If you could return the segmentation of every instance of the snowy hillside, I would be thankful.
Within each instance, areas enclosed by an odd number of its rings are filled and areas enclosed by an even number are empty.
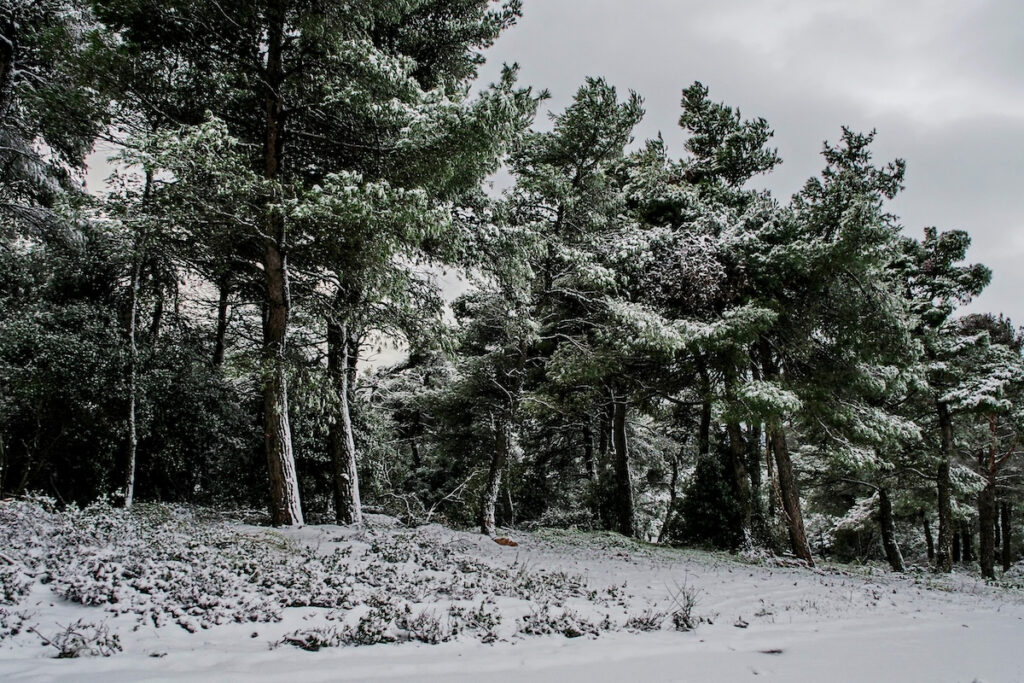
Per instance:
[[[0,525],[8,539],[0,557],[0,681],[244,680],[293,681],[349,680],[504,681],[875,680],[1024,681],[1024,660],[1017,649],[1024,629],[1024,601],[1019,590],[957,575],[938,577],[926,572],[901,577],[876,569],[784,567],[775,561],[647,546],[614,535],[558,531],[508,534],[515,546],[437,526],[403,529],[388,518],[371,516],[363,529],[327,526],[280,530],[254,526],[212,512],[165,506],[142,506],[130,515],[104,507],[59,513],[35,502],[6,502],[0,505]]]

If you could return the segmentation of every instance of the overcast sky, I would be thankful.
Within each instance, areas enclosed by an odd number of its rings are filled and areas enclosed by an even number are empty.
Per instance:
[[[877,128],[876,161],[900,157],[908,161],[906,190],[892,205],[909,234],[920,235],[924,226],[965,229],[974,237],[970,258],[994,269],[993,283],[970,309],[1003,312],[1023,324],[1024,256],[1024,1],[1007,0],[524,0],[524,17],[487,53],[489,63],[481,75],[493,81],[502,62],[519,62],[521,82],[552,91],[548,109],[562,110],[586,76],[603,76],[622,91],[633,89],[644,97],[648,114],[637,135],[644,139],[662,131],[674,156],[682,153],[682,134],[677,125],[681,89],[698,79],[710,88],[712,98],[740,108],[745,117],[764,116],[775,129],[775,143],[784,161],[767,185],[785,199],[821,169],[821,142],[838,138],[842,124],[863,131]]]

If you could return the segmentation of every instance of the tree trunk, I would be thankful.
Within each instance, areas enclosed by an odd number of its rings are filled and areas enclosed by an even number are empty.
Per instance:
[[[784,431],[781,424],[777,424],[772,427],[772,449],[774,454],[782,506],[792,549],[795,555],[806,562],[810,567],[814,565],[805,530],[800,505],[799,494]]]
[[[775,521],[777,512],[777,504],[781,497],[772,459],[773,448],[772,447],[772,434],[770,426],[766,425],[765,434],[765,461],[768,478],[768,493],[767,497],[768,519],[772,524]]]
[[[1003,572],[1008,571],[1011,567],[1012,562],[1011,551],[1011,515],[1012,511],[1010,503],[1003,501],[1000,507],[1000,523],[1002,530],[1002,540],[1001,557]]]
[[[159,339],[162,328],[164,309],[164,289],[162,285],[158,283],[156,289],[156,293],[157,299],[155,303],[151,321],[149,333],[150,345],[155,352]]]
[[[506,464],[508,455],[509,425],[505,416],[501,416],[495,420],[494,426],[495,434],[495,442],[489,467],[487,482],[482,496],[479,520],[481,531],[485,535],[494,536],[496,532],[495,508],[501,485],[502,473]]]
[[[669,487],[669,500],[666,513],[657,541],[658,545],[664,543],[666,537],[672,521],[675,506],[677,499],[677,489],[679,474],[679,466],[682,455],[682,452],[671,459],[671,473]]]
[[[422,467],[422,458],[420,454],[416,437],[412,437],[410,440],[410,448],[412,459],[413,467],[416,471]]]
[[[137,430],[136,409],[137,399],[138,353],[136,336],[138,321],[138,300],[142,267],[146,245],[146,234],[136,227],[132,251],[132,266],[129,285],[129,305],[127,313],[126,329],[128,352],[127,383],[128,403],[126,419],[125,476],[123,504],[126,509],[131,508],[133,504],[136,473],[137,445]],[[147,210],[152,190],[153,172],[148,167],[145,171],[145,182],[141,200],[143,211]]]
[[[953,537],[955,533],[954,521],[952,517],[952,503],[951,464],[953,452],[953,432],[952,419],[947,403],[936,402],[941,440],[941,456],[937,474],[937,502],[939,522],[938,540],[936,550],[936,571],[948,573],[952,571],[953,557]]]
[[[995,528],[997,519],[996,492],[994,482],[989,481],[983,490],[978,493],[979,535],[979,558],[980,570],[983,577],[993,579],[995,575],[994,571],[997,542],[995,536]]]
[[[16,47],[18,43],[17,25],[11,15],[0,17],[0,58],[0,117],[6,117],[12,98],[12,76],[16,55]]]
[[[738,422],[730,422],[726,425],[730,444],[728,448],[729,460],[727,471],[731,474],[731,489],[740,509],[740,537],[746,546],[752,546],[752,522],[753,514],[751,500],[750,482],[746,466],[747,447],[743,438],[742,429]]]
[[[886,556],[892,570],[898,572],[904,572],[906,568],[902,554],[896,540],[896,532],[891,501],[886,489],[879,487],[879,522],[883,545]]]
[[[279,197],[275,194],[266,197],[265,214],[265,233],[263,263],[266,289],[266,315],[264,323],[264,398],[265,446],[268,463],[272,521],[274,525],[295,525],[303,522],[289,423],[285,363],[285,350],[290,311],[289,273],[287,264],[286,229]],[[264,151],[264,177],[271,181],[278,180],[283,151],[283,120],[284,104],[281,96],[284,73],[282,54],[284,39],[285,9],[282,0],[269,2],[267,10],[267,47],[265,104],[266,132]]]
[[[616,494],[616,509],[618,530],[624,535],[632,538],[635,534],[634,505],[631,475],[631,465],[628,450],[626,431],[626,418],[627,408],[626,399],[616,394],[613,398],[612,439],[615,456]]]
[[[127,427],[125,458],[125,476],[123,504],[126,509],[131,508],[133,504],[136,468],[137,432],[136,415],[138,360],[136,336],[139,283],[141,268],[141,260],[139,252],[142,247],[142,238],[137,236],[135,241],[132,267],[129,286],[129,305],[127,315],[127,343],[128,349],[127,386],[128,402],[126,419]],[[147,171],[147,190],[151,181],[152,174]]]
[[[596,484],[598,479],[598,472],[594,452],[594,438],[592,429],[588,421],[583,427],[583,432],[582,436],[584,452],[584,463],[588,479],[592,484]]]
[[[807,539],[801,510],[798,490],[786,439],[782,418],[777,418],[774,423],[767,425],[770,432],[768,439],[770,449],[774,456],[779,497],[783,510],[783,515],[789,535],[791,547],[796,556],[813,566],[813,560]],[[762,338],[759,343],[761,360],[764,368],[763,376],[769,381],[778,379],[781,373],[772,356],[770,347],[766,339]]]
[[[961,544],[961,535],[959,529],[955,529],[953,533],[952,542],[952,560],[954,564],[960,563],[962,559]]]
[[[731,479],[730,489],[740,511],[740,527],[738,536],[746,547],[752,547],[752,519],[751,484],[747,468],[747,445],[744,439],[742,427],[737,420],[729,420],[726,424],[728,439],[727,456],[728,460],[726,470]],[[723,364],[725,380],[725,396],[730,405],[735,404],[735,388],[738,383],[738,374],[733,364],[727,360]]]
[[[212,363],[215,368],[220,368],[223,364],[226,348],[226,334],[228,322],[229,305],[230,297],[230,280],[226,277],[221,279],[218,283],[219,296],[217,310],[217,323]]]
[[[330,424],[328,438],[334,473],[334,498],[336,521],[342,525],[360,524],[362,519],[356,455],[349,403],[350,399],[350,347],[346,324],[329,320],[327,330],[328,354],[328,372],[338,397],[339,409],[338,418]]]
[[[926,542],[927,559],[932,562],[935,558],[935,546],[934,539],[931,528],[930,522],[926,514],[922,510],[923,531]]]
[[[970,563],[974,561],[973,544],[973,535],[971,526],[969,522],[963,521],[960,526],[960,533],[962,540],[962,558],[964,563]]]
[[[609,450],[611,438],[611,415],[613,411],[613,407],[609,404],[608,406],[601,406],[599,413],[599,422],[598,427],[599,431],[598,448],[598,456],[599,462],[606,463]]]
[[[763,432],[760,423],[749,427],[747,438],[747,467],[750,481],[752,518],[751,523],[754,543],[775,553],[776,545],[770,529],[769,521],[770,517],[766,515],[764,494],[763,496],[762,454],[761,441]],[[772,492],[769,488],[767,497],[771,498]]]
[[[702,399],[699,425],[698,430],[698,458],[702,460],[710,456],[711,448],[711,438],[710,434],[711,428],[712,414],[710,377],[703,357],[698,354],[696,360],[700,384],[699,391]]]

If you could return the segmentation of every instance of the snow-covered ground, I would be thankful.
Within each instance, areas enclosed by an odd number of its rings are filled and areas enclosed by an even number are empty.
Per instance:
[[[363,529],[326,526],[273,530],[183,513],[145,527],[66,523],[54,543],[34,543],[31,535],[48,534],[60,518],[54,512],[45,524],[13,532],[5,564],[19,563],[21,594],[5,607],[8,634],[0,640],[0,681],[140,681],[144,680],[289,681],[638,681],[1024,681],[1024,596],[1017,590],[987,585],[963,574],[938,578],[927,572],[900,577],[877,569],[829,567],[811,570],[710,553],[650,547],[607,534],[568,532],[507,533],[519,545],[506,547],[481,536],[433,526],[405,530],[376,517]],[[78,620],[117,634],[122,651],[107,657],[54,658],[58,647],[44,643]],[[187,559],[215,553],[250,571],[238,585],[225,569],[208,575],[173,556]],[[688,596],[696,596],[693,631],[676,631],[672,619]],[[20,525],[31,509],[0,517],[0,529]],[[162,543],[156,550],[136,538],[159,529]],[[127,555],[110,552],[102,543],[131,545]],[[368,645],[352,644],[390,638],[403,641]],[[281,575],[310,575],[293,585]],[[295,645],[315,646],[319,641],[329,646],[310,652]],[[277,596],[274,608],[264,606],[265,595]],[[446,641],[434,645],[416,641],[416,637]]]

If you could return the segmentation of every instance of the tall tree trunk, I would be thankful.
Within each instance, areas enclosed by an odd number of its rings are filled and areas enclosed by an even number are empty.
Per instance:
[[[952,543],[952,560],[954,564],[962,562],[962,556],[961,543],[962,537],[959,528],[955,528],[953,532]]]
[[[159,339],[162,328],[164,309],[164,300],[165,296],[163,286],[157,282],[156,293],[156,300],[151,320],[149,333],[150,345],[155,352]]]
[[[752,546],[752,523],[753,513],[751,499],[750,483],[746,466],[747,447],[743,438],[742,429],[738,422],[731,421],[727,424],[729,461],[727,470],[732,477],[731,488],[740,510],[740,526],[739,533],[743,543],[747,546]]]
[[[422,458],[419,451],[417,439],[415,436],[410,439],[410,448],[412,459],[413,467],[417,470],[422,467]]]
[[[141,269],[141,260],[139,252],[142,247],[142,238],[137,236],[135,241],[132,267],[129,286],[129,305],[127,315],[127,343],[128,349],[127,386],[128,402],[126,419],[125,476],[123,502],[125,509],[133,506],[136,469],[137,431],[136,417],[138,353],[136,339],[139,281]],[[147,173],[147,188],[150,182],[151,173]]]
[[[224,277],[218,281],[218,288],[219,292],[217,310],[217,323],[214,348],[212,361],[215,368],[219,368],[223,365],[226,349],[226,334],[228,323],[228,319],[230,296],[230,278]]]
[[[979,535],[979,558],[980,570],[983,577],[992,579],[996,578],[994,572],[997,542],[995,536],[995,528],[997,519],[996,492],[994,482],[989,481],[983,490],[978,493]]]
[[[658,545],[664,543],[672,521],[673,519],[675,506],[677,499],[677,490],[679,474],[679,466],[682,456],[682,452],[672,457],[671,464],[671,473],[669,487],[669,499],[665,517],[657,540]]]
[[[509,424],[506,416],[502,415],[494,420],[494,430],[495,442],[489,466],[487,482],[482,495],[479,518],[480,527],[483,534],[490,536],[494,536],[496,532],[496,522],[495,513],[496,505],[501,486],[502,474],[507,461],[509,444]]]
[[[726,426],[728,441],[727,457],[728,461],[726,470],[731,478],[730,488],[740,510],[740,522],[739,537],[744,545],[749,547],[754,544],[751,531],[753,515],[751,497],[751,484],[747,468],[747,445],[744,439],[742,428],[738,420],[728,420]],[[735,366],[727,360],[724,364],[725,388],[725,396],[730,405],[735,404],[735,389],[739,381]]]
[[[704,357],[698,354],[696,360],[700,384],[699,390],[702,401],[698,433],[698,458],[703,459],[709,457],[711,450],[711,423],[712,417],[711,392],[711,381]]]
[[[782,419],[778,417],[769,427],[770,431],[769,444],[775,460],[777,482],[785,521],[789,535],[791,548],[796,556],[813,566],[814,564],[807,538],[800,505],[799,493],[784,430]],[[760,355],[764,370],[763,375],[768,381],[777,381],[780,376],[780,370],[776,363],[767,340],[762,338],[760,342]]]
[[[785,521],[789,533],[791,548],[796,556],[813,566],[813,560],[807,539],[800,505],[799,494],[784,431],[782,424],[776,424],[771,428],[772,438],[772,448],[775,458],[779,488]]]
[[[12,75],[14,69],[17,47],[19,39],[17,26],[12,15],[0,16],[0,118],[6,117],[12,98]]]
[[[613,405],[609,404],[606,406],[601,406],[598,417],[598,428],[599,432],[598,447],[598,454],[599,462],[603,463],[607,461],[611,438],[611,428]]]
[[[1002,567],[1004,572],[1010,569],[1012,564],[1011,547],[1011,503],[1003,501],[1000,506],[1000,523],[1002,530],[1002,542],[1001,555]]]
[[[582,437],[584,452],[584,463],[588,479],[592,484],[597,484],[598,474],[597,465],[594,453],[594,436],[589,421],[583,425]]]
[[[267,196],[265,208],[265,233],[263,262],[266,291],[266,315],[264,323],[264,396],[265,446],[268,463],[272,521],[274,525],[302,524],[303,520],[289,424],[285,362],[285,351],[290,311],[290,300],[286,229],[279,195]],[[270,0],[267,10],[267,47],[265,104],[266,132],[264,151],[264,177],[272,182],[278,179],[282,160],[284,103],[281,96],[284,73],[282,54],[284,39],[285,9],[283,0]]]
[[[634,504],[631,471],[631,465],[628,450],[626,430],[627,407],[626,398],[615,393],[613,399],[612,439],[615,456],[616,494],[616,508],[618,529],[624,536],[633,537],[635,533]]]
[[[327,331],[328,353],[328,373],[338,396],[339,408],[338,418],[330,424],[328,438],[334,473],[334,498],[336,521],[342,525],[358,524],[362,522],[361,505],[356,454],[349,402],[351,397],[350,348],[346,323],[333,320],[328,322]]]
[[[968,563],[973,562],[974,558],[973,545],[973,535],[971,526],[969,522],[963,521],[960,526],[960,532],[962,539],[962,554],[963,562]]]
[[[754,540],[758,545],[765,548],[774,549],[775,545],[769,526],[762,493],[763,486],[761,457],[762,453],[761,442],[763,432],[760,424],[754,424],[748,429],[747,442],[747,466],[750,483],[750,497],[752,513],[752,519],[751,523]],[[767,493],[771,498],[771,489]]]
[[[887,490],[879,487],[879,525],[885,554],[892,570],[898,572],[904,572],[906,568],[903,557],[896,539],[896,530],[891,501]]]
[[[947,404],[937,400],[936,404],[941,438],[941,454],[937,474],[937,501],[939,524],[938,538],[936,550],[936,571],[948,573],[952,571],[953,557],[953,538],[955,531],[952,509],[951,463],[953,454],[953,429],[951,413]]]
[[[773,453],[772,440],[772,434],[770,426],[766,424],[765,433],[765,461],[768,478],[768,493],[767,497],[768,519],[773,523],[776,518],[778,501],[782,499],[779,491],[778,480],[774,470],[772,454]]]
[[[927,559],[932,562],[935,558],[935,545],[930,523],[926,513],[922,511],[923,532],[926,540],[926,545]]]
[[[146,246],[146,236],[143,228],[135,228],[132,252],[132,264],[129,285],[129,304],[127,314],[126,329],[128,352],[127,383],[128,402],[126,420],[125,473],[123,504],[126,509],[131,508],[133,504],[136,473],[137,447],[137,422],[136,418],[138,363],[138,352],[136,336],[138,321],[138,303],[141,275]],[[141,202],[143,212],[148,209],[153,183],[153,171],[147,168]]]

